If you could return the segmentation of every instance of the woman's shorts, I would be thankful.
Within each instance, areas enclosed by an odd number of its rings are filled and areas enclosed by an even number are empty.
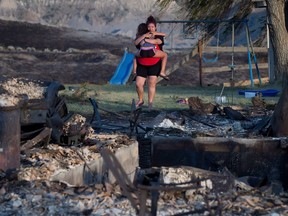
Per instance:
[[[137,65],[137,76],[141,76],[142,77],[147,78],[147,76],[158,76],[161,70],[161,60],[160,60],[155,64],[150,66],[142,65],[138,62]]]

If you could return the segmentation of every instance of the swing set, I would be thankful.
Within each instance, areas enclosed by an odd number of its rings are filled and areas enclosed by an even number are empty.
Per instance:
[[[216,47],[216,54],[214,58],[210,58],[210,59],[206,57],[203,55],[202,56],[202,60],[207,63],[214,63],[218,61],[219,54],[218,50],[219,46],[219,41],[220,29],[219,27],[217,31],[217,35],[216,42],[217,40]],[[204,43],[203,46],[204,48]]]
[[[231,69],[231,83],[234,83],[234,75],[236,66],[234,61],[235,47],[235,23],[241,23],[245,25],[245,30],[247,46],[247,54],[248,60],[249,72],[251,87],[254,87],[254,83],[252,67],[252,61],[254,62],[259,82],[260,86],[262,83],[260,73],[255,52],[254,51],[253,44],[248,24],[248,19],[236,20],[218,20],[183,20],[175,21],[177,20],[165,21],[158,21],[158,23],[179,24],[183,24],[183,32],[185,39],[197,39],[198,41],[199,62],[199,66],[200,84],[202,87],[202,61],[209,63],[213,63],[218,61],[219,55],[220,31],[220,23],[226,23],[231,24],[231,46],[232,50],[231,57],[231,64],[227,66]],[[209,24],[217,24],[218,28],[216,32],[215,30],[216,36],[216,50],[215,57],[211,58],[208,58],[203,55],[203,49],[204,45],[207,41],[203,35],[200,35],[203,30],[205,32],[204,28],[200,29],[198,28],[203,26],[200,25],[207,25]],[[174,27],[168,35],[173,34]]]

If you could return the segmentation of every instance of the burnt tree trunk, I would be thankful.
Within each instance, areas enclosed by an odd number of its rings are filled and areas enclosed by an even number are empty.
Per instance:
[[[279,137],[284,136],[288,136],[288,129],[287,125],[288,119],[288,87],[285,87],[283,90],[282,94],[275,109],[272,117],[271,122],[272,135],[275,136]]]

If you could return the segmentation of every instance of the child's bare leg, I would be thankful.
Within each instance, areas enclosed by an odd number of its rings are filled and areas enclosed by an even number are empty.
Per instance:
[[[133,69],[132,73],[135,74],[136,74],[137,66],[137,62],[135,57],[133,60]]]
[[[160,76],[167,76],[166,73],[166,66],[168,57],[167,53],[163,52],[164,51],[157,50],[155,53],[154,57],[158,57],[162,59],[161,69],[160,74]]]

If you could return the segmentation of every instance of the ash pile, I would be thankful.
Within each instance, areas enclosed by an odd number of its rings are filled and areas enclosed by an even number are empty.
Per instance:
[[[269,137],[269,130],[270,126],[269,122],[272,115],[274,107],[269,107],[261,106],[254,101],[262,101],[258,98],[253,99],[253,104],[253,106],[244,108],[235,106],[228,106],[224,107],[216,103],[205,103],[198,97],[190,97],[186,102],[188,110],[185,110],[169,112],[159,112],[152,121],[145,125],[151,129],[147,135],[162,135],[167,136],[171,135],[176,136],[205,137],[218,137],[251,138]]]

